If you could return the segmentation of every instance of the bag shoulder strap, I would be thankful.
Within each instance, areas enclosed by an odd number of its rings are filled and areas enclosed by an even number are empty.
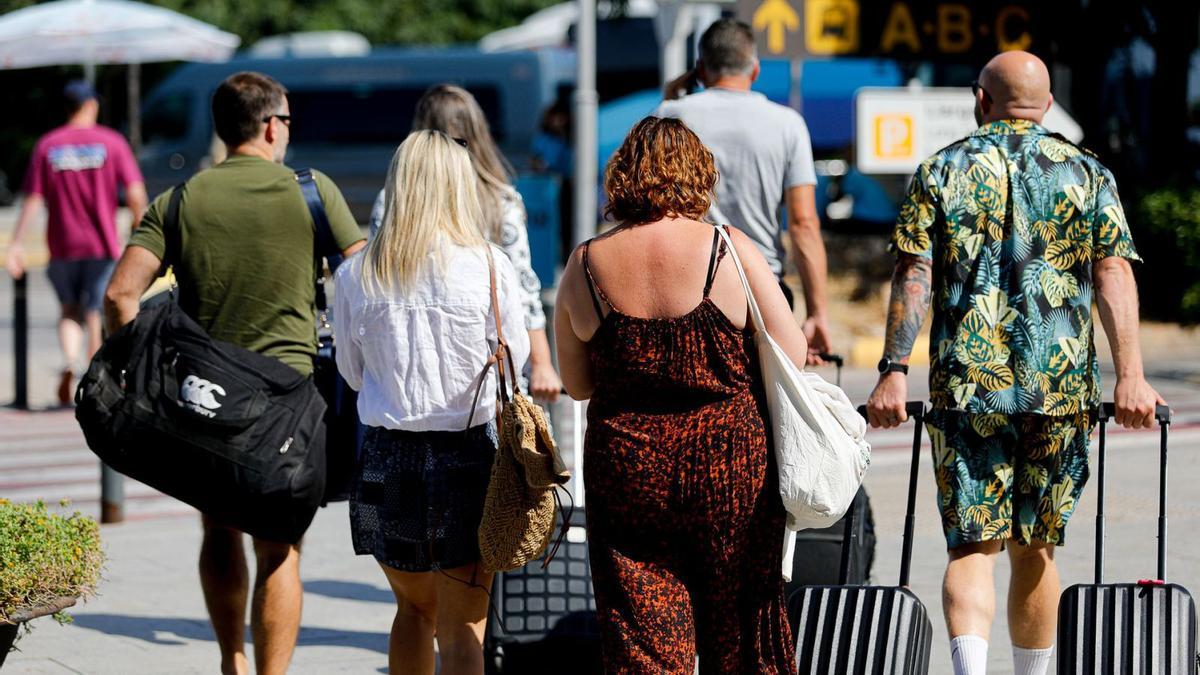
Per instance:
[[[725,225],[715,227],[719,236],[724,239],[728,253],[733,262],[743,286],[751,316],[752,322],[756,330],[766,333],[766,326],[743,267],[734,245]]]
[[[511,373],[511,384],[514,395],[520,393],[519,385],[513,360],[504,337],[498,299],[495,265],[490,243],[484,243],[489,269],[489,284],[491,312],[495,322],[497,333],[497,348],[489,357],[479,376],[468,419],[467,429],[472,428],[474,416],[489,369],[495,367],[497,374],[497,396],[502,406],[509,402],[508,379],[505,368],[507,363],[508,373]]]
[[[179,263],[181,252],[181,232],[179,224],[179,214],[182,200],[186,186],[186,182],[175,185],[170,195],[163,223],[164,249],[164,257],[163,264],[164,268],[168,265]]]
[[[491,243],[485,243],[489,272],[490,300],[493,317],[496,325],[498,346],[495,354],[497,371],[500,379],[499,384],[499,395],[505,404],[508,400],[508,393],[505,381],[504,362],[507,362],[508,372],[513,394],[519,394],[520,390],[515,367],[511,353],[503,334],[496,279],[496,272]]]
[[[307,168],[294,171],[294,176],[299,186],[314,225],[314,266],[317,270],[315,281],[315,304],[319,312],[324,313],[328,306],[323,275],[319,265],[323,257],[332,275],[344,260],[337,246],[312,170]]]
[[[341,252],[336,243],[328,217],[312,170],[307,168],[295,171],[295,177],[297,181],[313,222],[315,230],[316,257],[324,257],[332,272],[336,270],[343,260]]]

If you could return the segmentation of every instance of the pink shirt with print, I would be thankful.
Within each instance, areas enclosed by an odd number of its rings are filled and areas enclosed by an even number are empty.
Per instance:
[[[44,197],[48,213],[47,239],[51,259],[116,259],[122,249],[116,227],[116,213],[118,205],[118,189],[143,180],[129,145],[119,133],[109,128],[97,125],[88,127],[64,126],[51,131],[39,139],[32,156],[23,192]]]

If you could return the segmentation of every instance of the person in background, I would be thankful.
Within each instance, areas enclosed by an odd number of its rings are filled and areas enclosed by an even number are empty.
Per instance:
[[[574,204],[573,184],[574,165],[572,109],[568,96],[562,94],[543,112],[538,130],[533,139],[531,150],[534,171],[557,174],[561,179],[558,206],[560,229],[559,235],[561,260],[566,261],[572,248],[571,236]]]
[[[986,672],[988,640],[995,607],[993,571],[997,556],[1007,547],[1013,573],[1008,592],[1008,621],[1016,675],[1044,675],[1052,662],[1059,594],[1055,552],[1088,478],[1088,439],[1101,398],[1100,373],[1093,340],[1092,291],[1110,344],[1117,376],[1114,397],[1117,421],[1127,427],[1150,427],[1161,399],[1144,378],[1138,335],[1138,297],[1130,261],[1139,261],[1111,173],[1094,156],[1040,126],[1052,102],[1048,69],[1034,54],[1012,50],[990,60],[974,86],[977,130],[923,162],[912,180],[891,241],[897,259],[879,381],[867,404],[872,426],[893,427],[905,421],[907,360],[931,304],[934,309],[930,342],[930,388],[933,410],[927,415],[943,527],[949,552],[943,596],[955,675],[981,675]]]
[[[478,532],[496,448],[496,384],[489,358],[498,345],[489,278],[489,257],[494,262],[497,310],[502,325],[521,326],[526,315],[523,292],[511,261],[483,238],[482,212],[471,155],[448,135],[439,131],[414,131],[396,150],[385,187],[386,215],[364,253],[351,258],[337,270],[335,296],[337,363],[343,378],[360,393],[357,406],[366,430],[349,510],[355,553],[376,557],[398,602],[389,645],[389,672],[433,675],[436,637],[442,673],[455,675],[483,673],[482,641],[487,618],[492,571],[479,568]],[[504,333],[516,367],[522,367],[529,354],[528,334],[518,330]]]
[[[701,673],[795,673],[794,641],[788,626],[780,570],[785,516],[768,442],[762,384],[748,321],[748,302],[734,264],[721,264],[728,253],[714,226],[700,221],[709,211],[717,175],[712,155],[681,120],[650,117],[638,123],[609,163],[605,181],[609,214],[617,227],[579,247],[570,258],[559,289],[555,315],[558,356],[568,394],[576,400],[589,399],[584,466],[589,546],[606,672],[692,674],[698,653]],[[729,230],[770,333],[799,367],[806,363],[807,342],[765,258],[746,234]]]
[[[311,375],[316,354],[314,269],[315,227],[293,171],[282,164],[290,137],[291,116],[285,90],[277,81],[260,73],[242,72],[229,76],[213,93],[212,112],[215,130],[229,150],[227,159],[187,181],[178,214],[180,250],[168,255],[164,226],[172,189],[156,197],[118,264],[105,295],[106,324],[111,333],[133,320],[139,311],[139,299],[167,261],[175,269],[180,307],[216,340],[228,342],[277,359],[305,375]],[[282,674],[288,669],[300,627],[302,603],[299,545],[253,538],[257,566],[250,611],[257,673]],[[249,673],[244,642],[249,579],[242,532],[204,515],[199,566],[201,585],[221,656],[221,672],[229,675]],[[347,256],[363,246],[362,234],[337,186],[322,173],[313,172],[337,247]]]
[[[9,273],[16,279],[25,274],[23,237],[45,205],[47,212],[47,238],[50,260],[47,272],[62,308],[57,330],[64,361],[56,394],[61,405],[70,405],[74,396],[74,372],[80,365],[80,348],[86,337],[87,360],[100,348],[102,337],[100,312],[104,291],[122,247],[122,238],[115,227],[120,187],[124,189],[135,229],[148,201],[142,177],[130,147],[119,132],[98,124],[99,102],[92,86],[84,81],[71,81],[64,90],[69,118],[66,124],[42,136],[35,146],[24,183],[25,196],[9,246],[6,264]]]
[[[513,172],[494,142],[482,109],[472,95],[460,87],[444,84],[431,87],[417,103],[413,124],[413,130],[429,129],[445,132],[460,142],[470,153],[478,183],[478,192],[482,218],[478,223],[485,238],[502,247],[516,270],[522,291],[525,318],[521,323],[528,332],[531,346],[527,389],[536,400],[551,402],[557,400],[562,384],[552,362],[541,295],[541,283],[533,269],[525,212],[520,195],[511,184]],[[372,211],[369,229],[374,233],[386,216],[385,193],[381,190]]]
[[[666,85],[665,98],[654,115],[682,119],[714,154],[719,178],[708,218],[711,222],[730,225],[744,232],[759,247],[792,305],[792,292],[783,281],[785,272],[780,205],[787,206],[787,228],[804,293],[806,315],[804,327],[809,349],[808,364],[821,363],[818,354],[831,352],[826,293],[827,261],[815,199],[816,178],[809,133],[803,118],[796,111],[768,100],[764,95],[750,90],[760,71],[753,32],[747,24],[731,19],[721,19],[710,26],[701,37],[698,66]],[[697,81],[705,86],[704,91],[677,98]]]

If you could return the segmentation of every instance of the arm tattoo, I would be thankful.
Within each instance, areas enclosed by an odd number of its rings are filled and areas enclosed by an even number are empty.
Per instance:
[[[894,360],[906,360],[910,354],[931,304],[932,266],[930,261],[917,256],[904,255],[900,258],[893,274],[891,294],[886,328],[885,355]]]

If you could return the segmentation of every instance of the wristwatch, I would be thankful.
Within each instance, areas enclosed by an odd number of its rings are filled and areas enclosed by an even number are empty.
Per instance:
[[[889,357],[885,356],[878,362],[877,368],[879,373],[884,374],[892,372],[899,372],[906,375],[910,369],[907,365],[893,361]]]

